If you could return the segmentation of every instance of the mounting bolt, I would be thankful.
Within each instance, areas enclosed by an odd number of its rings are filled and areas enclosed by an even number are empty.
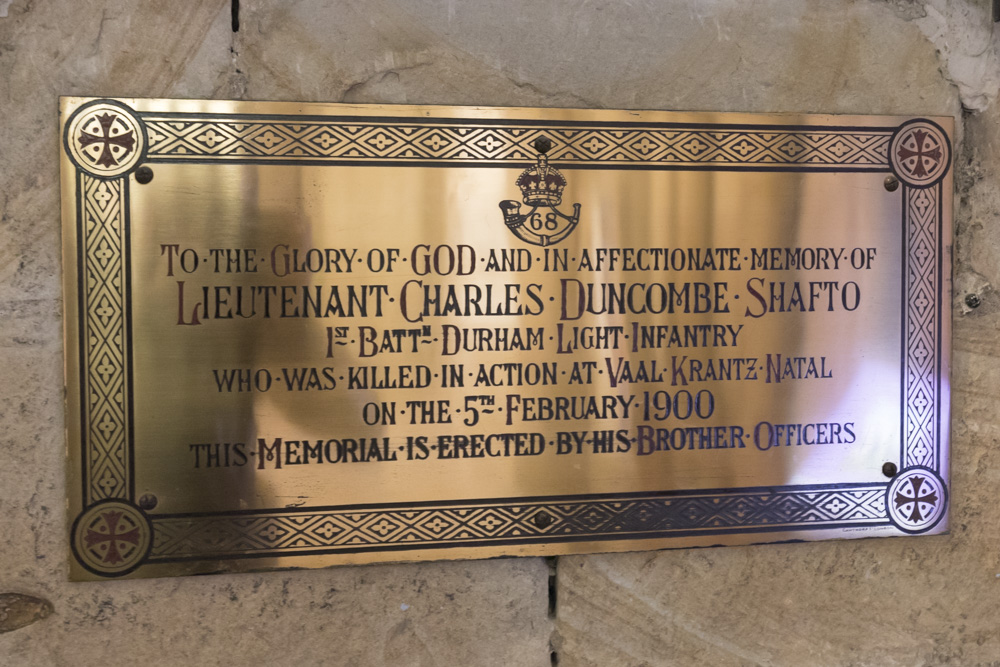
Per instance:
[[[552,144],[551,140],[546,137],[542,136],[535,139],[532,145],[539,153],[544,154],[548,152],[552,148]]]
[[[152,181],[154,175],[152,169],[147,166],[141,166],[135,171],[135,176],[137,183],[145,185]]]
[[[896,464],[892,462],[885,462],[882,467],[882,471],[885,476],[890,478],[894,477],[898,473],[898,469]]]
[[[965,296],[965,303],[968,307],[973,309],[978,308],[981,304],[981,299],[978,294],[971,293]]]
[[[534,520],[536,526],[543,529],[547,527],[551,524],[553,520],[552,516],[545,512],[542,511],[535,515]]]
[[[139,499],[138,504],[141,509],[145,511],[151,511],[157,506],[158,500],[156,496],[152,494],[145,494]]]
[[[885,178],[884,182],[884,186],[887,191],[892,192],[896,191],[899,186],[899,181],[894,175],[890,175]]]

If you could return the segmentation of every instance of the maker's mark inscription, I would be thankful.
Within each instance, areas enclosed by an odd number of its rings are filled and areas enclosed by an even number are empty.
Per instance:
[[[572,216],[558,210],[567,181],[560,171],[549,164],[546,154],[553,146],[548,139],[540,138],[533,143],[539,154],[536,164],[526,169],[514,183],[522,190],[523,203],[532,208],[521,214],[521,204],[513,200],[502,200],[499,205],[504,215],[505,223],[512,233],[520,239],[533,245],[546,246],[557,244],[569,236],[579,223],[581,204],[574,204]]]

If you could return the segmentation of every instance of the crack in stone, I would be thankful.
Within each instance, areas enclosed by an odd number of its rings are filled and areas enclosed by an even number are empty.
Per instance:
[[[225,96],[231,99],[241,100],[246,98],[249,85],[249,76],[243,69],[243,61],[241,53],[242,42],[244,38],[246,21],[244,15],[246,8],[233,0],[230,0],[229,12],[231,16],[232,25],[233,29],[229,32],[229,50],[230,54],[229,69],[227,73],[225,86],[226,90]]]
[[[370,84],[379,84],[394,76],[398,79],[400,72],[410,71],[432,65],[432,61],[424,61],[407,66],[399,66],[377,70],[367,77],[348,86],[341,96],[340,102],[350,102],[359,101],[350,99],[352,95],[359,92],[366,86]]]
[[[597,102],[567,91],[556,91],[546,90],[532,83],[521,81],[509,75],[505,75],[505,78],[520,89],[529,91],[545,99],[558,98],[566,98],[572,100],[574,104],[581,107],[599,109],[605,106]]]
[[[230,70],[227,76],[227,83],[228,95],[234,99],[245,99],[249,82],[249,78],[240,66],[241,62],[241,56],[236,44],[238,33],[234,32],[230,49]]]
[[[113,17],[109,17],[107,14],[107,10],[102,10],[102,13],[98,32],[91,46],[91,57],[95,57],[99,55],[100,51],[100,44],[105,26],[105,23],[110,20],[114,20]]]

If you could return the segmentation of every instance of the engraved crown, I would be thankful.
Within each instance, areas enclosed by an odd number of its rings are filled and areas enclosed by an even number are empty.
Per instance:
[[[539,152],[537,163],[521,173],[515,183],[522,191],[524,203],[533,206],[558,206],[561,202],[562,193],[567,183],[565,178],[555,167],[549,166],[546,153],[551,147],[551,143],[545,139],[540,139],[535,142],[535,147]]]

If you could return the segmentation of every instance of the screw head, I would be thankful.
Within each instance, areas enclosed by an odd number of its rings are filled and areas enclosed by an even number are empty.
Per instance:
[[[552,516],[547,513],[543,511],[535,515],[534,522],[538,528],[545,528],[551,524],[553,520]]]
[[[978,294],[970,293],[965,298],[965,303],[968,307],[973,309],[978,308],[981,304],[981,299]]]
[[[892,192],[896,191],[899,186],[899,181],[894,175],[890,175],[885,178],[884,182],[884,186],[887,191]]]
[[[154,510],[158,503],[158,500],[156,496],[152,494],[145,494],[139,499],[138,504],[141,509],[147,511]]]
[[[548,152],[552,148],[552,144],[551,140],[543,136],[535,139],[532,145],[539,153],[544,154]]]
[[[154,175],[152,169],[147,166],[141,166],[136,170],[135,175],[136,181],[140,184],[147,184],[152,181]]]
[[[890,478],[894,477],[898,473],[898,469],[896,464],[892,462],[885,462],[882,467],[882,471],[885,476]]]

